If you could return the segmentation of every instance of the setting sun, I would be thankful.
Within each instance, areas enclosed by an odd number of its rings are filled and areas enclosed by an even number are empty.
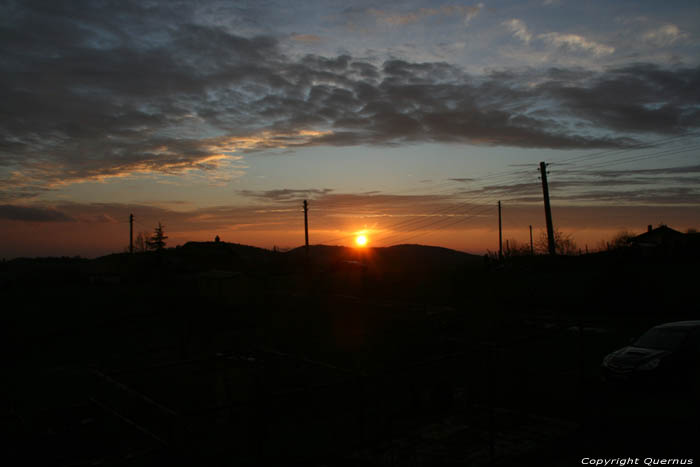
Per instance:
[[[355,240],[356,244],[359,246],[365,246],[367,243],[367,237],[364,235],[358,235]]]

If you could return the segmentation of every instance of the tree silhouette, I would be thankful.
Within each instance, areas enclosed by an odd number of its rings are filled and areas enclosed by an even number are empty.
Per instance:
[[[613,238],[607,245],[610,250],[618,249],[630,246],[631,243],[635,236],[633,233],[624,230],[617,233]]]
[[[153,250],[161,250],[165,248],[166,243],[165,241],[168,237],[164,233],[164,228],[160,221],[154,231],[154,235],[150,237],[150,239],[146,241],[146,245],[148,249]]]
[[[578,248],[571,234],[564,233],[555,228],[554,233],[555,250],[558,255],[573,255],[578,254]],[[535,250],[541,254],[548,254],[549,250],[548,245],[548,238],[546,232],[541,232],[538,239],[535,242]]]
[[[146,231],[139,232],[134,240],[134,252],[144,252],[148,250],[148,242],[150,238],[149,233]]]
[[[506,239],[504,247],[503,254],[505,257],[518,256],[527,256],[531,254],[531,251],[529,243],[521,243],[514,239]]]

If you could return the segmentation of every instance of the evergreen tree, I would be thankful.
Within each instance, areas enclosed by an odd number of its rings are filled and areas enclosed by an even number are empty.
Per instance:
[[[153,250],[161,250],[165,248],[166,244],[165,240],[168,238],[164,233],[164,228],[160,222],[159,222],[156,228],[155,227],[154,235],[148,240],[146,242],[148,249]]]

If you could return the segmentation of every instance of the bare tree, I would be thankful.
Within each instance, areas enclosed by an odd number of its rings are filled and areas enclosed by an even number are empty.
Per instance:
[[[564,233],[555,228],[554,233],[555,250],[557,255],[574,255],[580,253],[577,245],[571,234]],[[541,231],[535,243],[535,252],[542,254],[548,254],[549,252],[547,232]]]
[[[148,242],[150,238],[149,233],[145,231],[139,231],[134,241],[134,252],[144,252],[148,250]]]
[[[521,243],[514,239],[507,239],[505,242],[504,256],[508,257],[515,256],[528,256],[531,254],[530,247],[529,243]]]
[[[607,243],[607,250],[613,250],[623,248],[629,246],[631,242],[635,237],[634,234],[626,230],[622,230],[614,235],[610,242]]]

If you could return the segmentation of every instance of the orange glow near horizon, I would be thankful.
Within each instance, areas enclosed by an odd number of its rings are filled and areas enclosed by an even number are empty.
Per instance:
[[[96,209],[90,206],[68,205],[60,207],[72,220],[63,222],[31,222],[20,220],[0,219],[0,258],[63,256],[79,256],[92,258],[125,251],[128,247],[129,235],[128,225],[115,223],[112,219],[122,220],[128,215],[128,211],[108,207]],[[449,248],[474,254],[481,254],[498,249],[498,232],[491,217],[478,225],[456,226],[450,229],[403,230],[377,226],[362,227],[357,225],[335,226],[328,220],[310,233],[312,243],[354,247],[358,252],[367,251],[371,242],[373,247],[383,247],[403,243],[412,243]],[[218,235],[222,242],[236,243],[270,249],[290,250],[304,244],[304,231],[299,226],[287,227],[283,222],[273,223],[262,217],[265,222],[255,223],[257,219],[253,214],[243,223],[229,225],[208,211],[197,213],[167,211],[161,219],[168,237],[167,248],[193,241],[212,241]],[[607,208],[591,208],[583,212],[580,208],[572,211],[562,207],[557,212],[561,231],[571,235],[582,252],[599,250],[624,228],[637,235],[646,231],[646,226],[665,214],[664,220],[670,227],[683,232],[698,225],[689,221],[691,209],[650,208],[631,212],[628,217],[621,221],[614,217],[614,211]],[[519,212],[514,210],[504,226],[504,245],[529,245],[529,230],[523,227],[533,216],[526,212],[519,219],[513,216]],[[138,229],[151,232],[156,218],[142,220]],[[543,225],[534,224],[533,235],[535,242],[545,230]],[[362,236],[365,240],[364,246],[357,239]],[[106,218],[99,217],[97,213],[105,213]]]

